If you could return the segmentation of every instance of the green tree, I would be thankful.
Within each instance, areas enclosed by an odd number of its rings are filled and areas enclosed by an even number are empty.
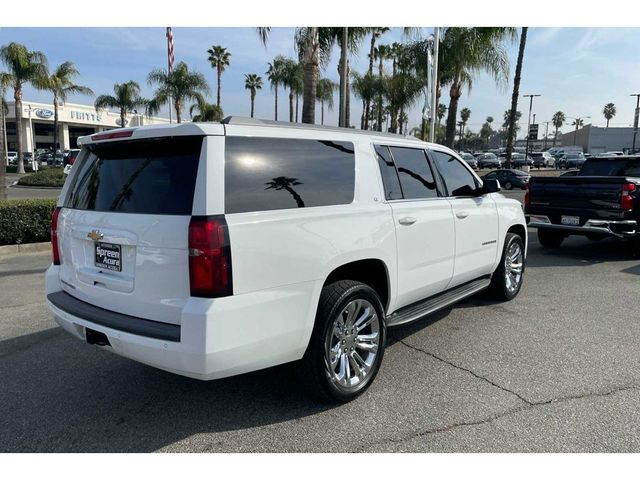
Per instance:
[[[556,144],[559,129],[561,128],[566,120],[566,116],[565,115],[562,111],[558,111],[553,115],[552,119],[552,123],[555,129],[555,132],[553,142],[553,146],[557,145]]]
[[[121,84],[114,84],[114,95],[101,95],[96,98],[94,105],[96,110],[101,109],[114,108],[119,110],[120,116],[120,124],[123,128],[127,123],[126,116],[133,110],[147,106],[148,101],[140,96],[140,88],[137,82],[132,80]]]
[[[274,111],[274,120],[278,121],[278,87],[284,83],[285,77],[285,68],[286,58],[281,55],[277,55],[271,63],[268,64],[267,77],[275,94]]]
[[[368,118],[367,105],[370,105],[371,101],[374,100],[380,90],[379,79],[372,74],[368,73],[361,75],[354,71],[351,76],[353,77],[352,88],[354,92],[362,101],[363,106],[360,127],[363,131],[368,129]]]
[[[401,121],[405,110],[411,107],[419,97],[422,90],[423,85],[415,76],[410,73],[400,73],[386,78],[384,82],[385,87],[385,96],[389,102],[390,112],[390,131],[397,134],[399,126],[401,131],[403,126]]]
[[[523,27],[521,33],[514,82],[512,97],[511,107],[509,111],[510,115],[508,121],[508,130],[506,154],[506,168],[510,168],[516,129],[515,128],[516,119],[515,117],[519,95],[519,90],[521,79],[521,74],[528,27]],[[530,152],[526,152],[527,155]]]
[[[607,129],[609,127],[609,123],[610,121],[616,114],[617,113],[615,105],[612,103],[608,103],[604,106],[603,110],[603,114],[607,122],[606,125]]]
[[[203,98],[197,100],[195,104],[191,105],[189,112],[193,122],[220,122],[225,117],[222,109],[216,105],[207,103]],[[193,113],[197,112],[197,114]]]
[[[263,84],[262,79],[259,75],[255,74],[245,74],[245,89],[250,91],[251,104],[250,115],[253,119],[254,115],[255,97],[258,90],[262,89]]]
[[[73,79],[80,73],[72,62],[68,61],[58,66],[52,74],[48,75],[46,82],[46,89],[53,93],[54,117],[54,150],[58,148],[59,120],[58,107],[66,102],[69,95],[74,94],[93,95],[93,91],[88,87],[75,84]]]
[[[11,84],[11,79],[10,75],[4,72],[0,72],[0,200],[6,199],[6,163],[8,147],[6,140],[6,116],[9,112],[8,106],[5,99],[5,94],[7,89]]]
[[[371,36],[369,54],[368,53],[369,63],[368,74],[372,76],[374,74],[373,70],[375,61],[378,57],[378,52],[376,48],[376,40],[391,29],[387,27],[373,27],[370,31]],[[364,118],[366,119],[367,127],[368,130],[368,122],[370,117],[371,109],[371,103],[372,99],[366,101],[365,106]],[[379,92],[378,97],[380,98],[381,91]],[[382,73],[380,73],[380,78],[382,78]]]
[[[471,110],[465,107],[460,112],[460,117],[463,124],[463,134],[471,114]]]
[[[584,120],[581,118],[575,118],[571,125],[575,126],[574,133],[573,144],[575,145],[576,144],[577,132],[578,129],[583,127],[584,125]]]
[[[335,85],[330,79],[324,78],[318,81],[316,91],[316,99],[320,102],[321,106],[321,125],[324,125],[324,109],[326,104],[329,109],[332,110],[334,105],[334,93]]]
[[[511,110],[506,110],[503,115],[503,119],[504,121],[502,126],[504,130],[504,138],[506,141],[509,134],[509,125],[511,113]],[[514,128],[512,134],[513,141],[514,141],[520,128],[519,122],[522,116],[522,112],[516,110],[514,118]]]
[[[208,56],[208,60],[212,68],[216,70],[217,78],[217,84],[216,105],[220,108],[221,102],[221,80],[222,74],[230,64],[231,53],[227,51],[227,49],[218,45],[214,45],[209,49],[207,50]]]
[[[193,72],[189,71],[187,64],[183,62],[179,62],[170,73],[161,69],[152,70],[149,74],[147,80],[149,85],[157,85],[157,89],[154,93],[153,98],[148,102],[146,110],[148,115],[152,115],[160,111],[161,106],[169,101],[173,101],[173,106],[176,112],[176,119],[177,123],[181,123],[182,119],[182,112],[185,107],[185,102],[199,101],[206,95],[210,93],[208,84],[204,75],[198,72]]]
[[[47,59],[43,52],[37,51],[31,51],[25,46],[16,42],[12,42],[8,44],[0,47],[0,62],[6,66],[8,76],[7,78],[14,91],[14,108],[16,127],[16,147],[18,155],[18,173],[24,173],[23,143],[22,120],[22,106],[23,88],[25,84],[31,84],[34,88],[41,89],[46,88],[47,66]]]
[[[438,120],[437,125],[439,127],[443,118],[445,117],[448,108],[447,108],[446,104],[440,103],[439,102],[437,109],[437,116]]]
[[[284,63],[284,70],[283,85],[289,89],[289,121],[294,123],[294,97],[300,92],[302,84],[302,72],[299,64],[294,60],[290,58],[287,58]]]
[[[470,28],[450,27],[445,30],[439,50],[439,67],[440,75],[439,84],[450,85],[449,93],[450,99],[446,128],[446,144],[452,147],[455,133],[458,103],[464,88],[471,89],[474,77],[481,72],[485,72],[491,75],[499,85],[507,84],[509,69],[508,57],[503,45],[504,41],[514,37],[516,31],[511,28],[482,28],[478,27]]]
[[[384,61],[390,58],[391,53],[391,49],[389,45],[378,45],[375,49],[375,57],[378,61],[378,76],[381,87],[378,94],[376,107],[377,113],[376,122],[378,131],[382,131],[382,128],[384,109],[383,99],[384,93],[383,83],[384,79]]]

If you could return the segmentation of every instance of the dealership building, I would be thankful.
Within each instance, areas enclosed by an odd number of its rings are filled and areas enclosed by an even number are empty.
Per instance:
[[[634,127],[598,127],[588,124],[574,132],[570,132],[564,135],[572,139],[573,144],[582,146],[584,152],[594,154],[611,151],[627,151],[631,150],[633,143],[634,131]],[[636,140],[636,150],[640,145],[640,133]]]
[[[77,139],[82,136],[120,127],[120,113],[107,110],[96,110],[93,105],[86,105],[66,103],[58,107],[58,141],[60,150],[77,148]],[[54,108],[52,104],[23,101],[22,122],[20,126],[22,133],[24,152],[32,152],[36,149],[49,149],[53,147],[54,137]],[[16,126],[14,103],[8,102],[9,112],[6,118],[6,127],[8,150],[13,151],[17,150],[16,138],[17,124]],[[156,117],[148,117],[139,112],[127,115],[125,126],[134,126],[169,123],[168,119]]]

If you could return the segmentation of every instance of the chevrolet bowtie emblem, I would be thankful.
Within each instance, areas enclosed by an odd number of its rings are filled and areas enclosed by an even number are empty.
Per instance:
[[[97,241],[103,239],[104,235],[98,230],[93,230],[87,234],[87,237],[93,240],[93,241]]]

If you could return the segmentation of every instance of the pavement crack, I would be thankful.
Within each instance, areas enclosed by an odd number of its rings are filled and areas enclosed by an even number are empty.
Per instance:
[[[489,379],[467,368],[457,365],[454,363],[428,351],[412,345],[401,339],[394,337],[393,338],[406,347],[414,350],[431,357],[443,363],[470,374],[475,377],[486,382],[495,387],[515,396],[530,406],[536,403],[528,400],[516,392],[496,383]]]

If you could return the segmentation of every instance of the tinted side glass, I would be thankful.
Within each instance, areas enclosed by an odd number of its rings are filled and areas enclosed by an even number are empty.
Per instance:
[[[437,167],[446,185],[448,191],[450,196],[467,195],[471,191],[477,188],[476,182],[474,177],[460,161],[454,157],[444,152],[433,151],[432,153]]]
[[[398,147],[390,147],[391,152],[396,165],[405,199],[418,199],[438,197],[437,186],[425,153],[422,149]]]
[[[375,150],[377,154],[377,158],[383,181],[385,193],[386,200],[402,199],[403,196],[398,176],[395,165],[389,151],[389,148],[385,146],[375,146]]]
[[[169,137],[140,141],[132,140],[90,145],[83,150],[75,166],[78,170],[64,203],[64,207],[77,209],[110,212],[148,214],[191,215],[200,153],[203,137]]]
[[[346,204],[352,203],[354,196],[355,174],[355,160],[353,143],[341,142],[295,139],[246,137],[226,137],[225,179],[225,213],[235,213]]]

